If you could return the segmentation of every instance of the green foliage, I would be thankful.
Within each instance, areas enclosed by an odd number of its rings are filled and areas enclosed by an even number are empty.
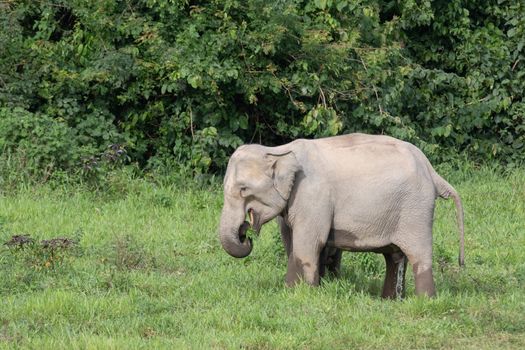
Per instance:
[[[523,146],[525,142],[524,111],[524,82],[525,68],[523,64],[525,36],[519,34],[525,31],[525,23],[523,13],[525,9],[522,2],[500,1],[478,1],[471,2],[466,1],[448,2],[426,2],[425,9],[418,20],[402,20],[404,29],[402,37],[408,51],[419,66],[411,75],[405,86],[398,113],[412,115],[421,127],[430,132],[429,139],[450,148],[464,149],[480,158],[496,158],[510,162],[523,160]]]
[[[20,157],[25,166],[35,173],[43,172],[46,176],[56,168],[68,168],[72,166],[74,161],[79,158],[82,152],[75,137],[74,131],[65,124],[57,120],[46,115],[32,113],[20,108],[8,109],[10,108],[0,108],[0,149],[3,154],[14,154]]]
[[[300,137],[320,137],[356,131],[389,134],[415,143],[435,160],[449,159],[461,151],[478,160],[496,159],[508,163],[523,162],[525,135],[524,65],[525,26],[523,2],[481,0],[444,2],[425,1],[359,0],[264,1],[212,0],[196,2],[187,0],[67,1],[41,2],[19,0],[0,3],[0,105],[4,116],[21,108],[34,118],[48,120],[55,133],[66,133],[72,137],[65,142],[74,143],[89,155],[99,154],[111,144],[124,144],[132,161],[152,170],[165,167],[191,176],[217,172],[225,167],[228,156],[240,144],[250,142],[278,144]],[[52,163],[58,169],[69,169],[80,162],[79,152],[71,151]],[[38,166],[45,168],[49,163],[39,161]]]

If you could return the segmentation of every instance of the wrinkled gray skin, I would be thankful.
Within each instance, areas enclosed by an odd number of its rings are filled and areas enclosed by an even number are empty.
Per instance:
[[[401,297],[404,291],[404,279],[407,257],[413,269],[416,295],[436,295],[432,272],[432,228],[435,199],[452,197],[456,205],[460,237],[460,266],[464,263],[463,232],[463,212],[460,197],[452,186],[437,174],[423,153],[414,145],[386,136],[376,136],[361,134],[351,134],[342,136],[313,140],[298,140],[282,146],[272,147],[257,145],[245,145],[238,148],[230,158],[224,182],[224,203],[220,224],[220,238],[223,248],[233,257],[244,257],[250,254],[253,243],[244,235],[250,224],[258,233],[262,225],[277,217],[288,258],[286,282],[290,287],[302,279],[310,285],[318,285],[325,268],[335,272],[339,269],[341,250],[383,253],[386,264],[386,274],[382,295],[386,298]],[[252,218],[250,223],[244,220],[248,216]]]

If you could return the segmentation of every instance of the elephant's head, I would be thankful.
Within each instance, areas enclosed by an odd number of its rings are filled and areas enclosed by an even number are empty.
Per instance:
[[[274,218],[282,212],[286,206],[292,190],[296,173],[299,169],[299,165],[292,151],[279,148],[271,148],[258,145],[246,145],[237,149],[231,157],[228,165],[224,181],[224,204],[222,212],[219,232],[222,246],[230,255],[240,258],[249,255],[252,249],[252,240],[246,237],[246,232],[250,226],[258,233],[262,225]],[[244,220],[248,216],[249,222]]]

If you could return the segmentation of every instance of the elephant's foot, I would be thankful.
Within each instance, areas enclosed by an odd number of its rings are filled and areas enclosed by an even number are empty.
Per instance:
[[[387,253],[383,254],[385,258],[386,266],[386,272],[382,294],[382,298],[396,299],[399,300],[403,299],[405,295],[405,276],[407,264],[407,256],[401,252],[397,252],[395,253]]]

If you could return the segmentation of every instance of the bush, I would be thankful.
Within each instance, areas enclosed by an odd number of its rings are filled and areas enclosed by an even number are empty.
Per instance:
[[[41,173],[48,174],[56,168],[63,169],[70,169],[81,156],[82,151],[78,145],[74,131],[64,124],[46,115],[40,114],[34,114],[20,108],[0,108],[0,148],[3,154],[9,154],[18,156],[28,171],[34,173]]]
[[[14,108],[0,108],[0,148],[1,152],[0,161],[0,177],[2,185],[15,186],[17,182],[30,181],[45,182],[52,178],[57,180],[64,172],[78,179],[87,180],[90,184],[98,186],[105,181],[110,171],[115,169],[127,161],[127,153],[122,144],[111,144],[100,153],[96,140],[79,135],[79,131],[68,126],[65,122],[42,114],[32,113],[18,107]],[[91,132],[97,129],[92,128]]]
[[[455,158],[459,151],[478,161],[494,160],[517,164],[525,159],[525,120],[524,10],[522,2],[495,2],[486,0],[445,2],[364,0],[360,1],[332,0],[291,1],[235,0],[180,1],[164,0],[38,2],[21,0],[0,4],[0,22],[5,28],[0,33],[0,81],[0,108],[22,108],[35,118],[48,120],[57,136],[72,135],[71,142],[101,153],[111,143],[125,144],[131,160],[146,168],[168,167],[188,174],[220,173],[233,149],[242,143],[261,142],[270,145],[284,143],[299,137],[320,137],[356,131],[391,134],[419,145],[434,161]]]

